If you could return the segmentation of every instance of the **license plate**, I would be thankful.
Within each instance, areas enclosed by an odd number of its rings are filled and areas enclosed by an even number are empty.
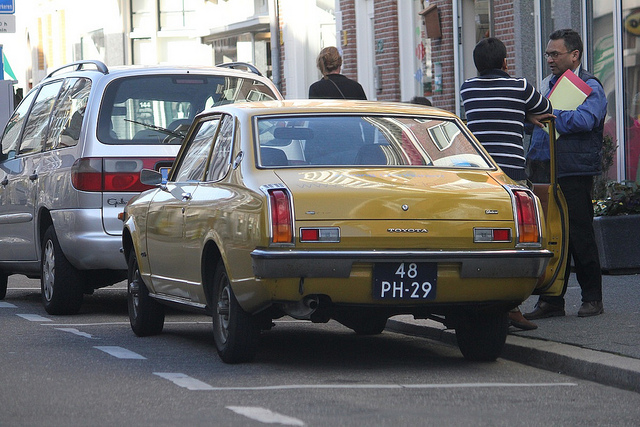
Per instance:
[[[423,263],[401,262],[399,263],[375,263],[373,273],[373,296],[376,299],[393,300],[434,300],[436,296],[437,268],[437,263]]]

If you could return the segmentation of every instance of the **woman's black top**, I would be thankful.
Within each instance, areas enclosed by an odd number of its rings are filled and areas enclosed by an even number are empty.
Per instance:
[[[361,85],[357,82],[348,78],[341,74],[329,74],[326,79],[324,78],[312,84],[309,89],[309,99],[340,99],[363,100],[367,99],[366,95]]]

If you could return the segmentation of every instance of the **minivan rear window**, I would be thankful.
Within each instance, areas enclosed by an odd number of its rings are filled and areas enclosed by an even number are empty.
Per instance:
[[[137,76],[115,80],[106,88],[98,120],[98,138],[102,143],[127,145],[136,144],[180,144],[196,114],[207,108],[228,103],[272,100],[277,98],[270,88],[259,81],[249,78],[209,75],[156,75],[154,76]]]

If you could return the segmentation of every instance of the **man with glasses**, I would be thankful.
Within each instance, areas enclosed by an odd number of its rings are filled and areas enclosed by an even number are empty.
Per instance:
[[[594,176],[601,175],[601,155],[604,121],[606,114],[607,101],[601,83],[581,65],[583,43],[578,33],[568,28],[551,33],[545,54],[552,74],[543,80],[541,92],[547,96],[564,71],[570,70],[582,79],[593,90],[576,110],[554,110],[556,131],[561,135],[557,141],[557,162],[558,182],[567,202],[569,222],[569,254],[573,259],[577,279],[582,290],[582,304],[578,312],[579,317],[595,316],[603,313],[601,271],[593,227],[592,189]],[[535,183],[541,175],[549,175],[549,134],[535,127],[527,157],[527,163],[531,178]],[[570,270],[568,266],[565,276],[565,283],[561,296],[555,297],[541,296],[532,312],[526,313],[524,317],[531,320],[565,315],[565,296]]]

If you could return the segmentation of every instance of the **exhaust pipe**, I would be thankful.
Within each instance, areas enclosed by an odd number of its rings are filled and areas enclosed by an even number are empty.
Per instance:
[[[289,303],[283,304],[283,309],[287,315],[299,320],[311,320],[311,316],[320,306],[320,298],[316,295],[308,295],[301,300],[296,302]]]

